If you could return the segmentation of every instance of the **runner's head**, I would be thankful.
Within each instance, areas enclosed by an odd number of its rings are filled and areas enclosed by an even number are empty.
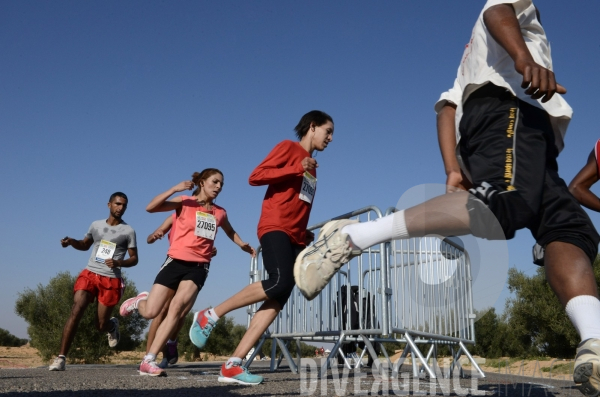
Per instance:
[[[127,208],[128,200],[127,196],[121,192],[116,192],[111,195],[109,199],[108,206],[110,213],[110,215],[116,219],[120,220]]]
[[[215,168],[207,168],[200,172],[195,172],[192,176],[192,181],[197,187],[192,194],[208,201],[211,202],[216,198],[222,189],[224,182],[224,177],[222,172]]]
[[[305,114],[294,129],[296,131],[296,135],[301,142],[309,143],[309,145],[312,149],[320,151],[324,150],[331,141],[334,130],[334,124],[332,118],[326,113],[318,110],[314,110]]]

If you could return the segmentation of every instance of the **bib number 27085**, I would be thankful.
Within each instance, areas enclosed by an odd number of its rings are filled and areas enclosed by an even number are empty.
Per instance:
[[[208,238],[206,239],[214,240],[217,228],[216,221],[215,217],[211,214],[205,213],[197,210],[196,215],[196,222],[195,235],[199,237]]]

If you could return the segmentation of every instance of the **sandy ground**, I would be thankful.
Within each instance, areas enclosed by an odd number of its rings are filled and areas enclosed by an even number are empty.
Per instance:
[[[492,360],[486,360],[479,357],[474,357],[482,370],[487,373],[496,373],[548,378],[550,377],[561,376],[572,373],[573,360],[544,359],[542,360],[527,360],[517,361],[507,358]],[[28,345],[20,347],[0,347],[0,368],[29,368],[42,367],[50,364],[43,361],[39,355],[37,349],[32,348]],[[137,364],[143,359],[144,352],[122,352],[111,359],[111,364]],[[465,369],[474,369],[464,356],[460,361]],[[228,357],[210,357],[208,361],[224,361]],[[399,357],[400,352],[390,357],[394,363]],[[443,359],[439,359],[440,366],[444,366]],[[404,364],[410,364],[410,358]],[[494,366],[488,365],[495,362]]]
[[[37,349],[30,347],[28,343],[27,345],[20,347],[0,347],[0,368],[34,368],[49,365],[51,362],[45,362],[40,356]],[[131,351],[121,352],[117,355],[112,357],[110,363],[115,364],[135,364],[140,363],[144,355],[144,352]],[[223,361],[229,357],[214,356],[209,357],[209,361]],[[158,356],[159,360],[161,359],[161,355]]]
[[[474,358],[479,367],[486,373],[494,373],[526,376],[540,378],[550,378],[557,377],[562,379],[571,375],[573,371],[573,366],[574,360],[568,360],[548,358],[533,360],[519,360],[506,357],[498,359],[489,360],[475,355]],[[464,369],[469,370],[475,369],[466,356],[464,356],[459,360]],[[449,365],[449,358],[441,358],[437,361],[442,368]],[[398,352],[390,357],[391,361],[396,363],[402,352]],[[410,356],[404,364],[411,364]]]

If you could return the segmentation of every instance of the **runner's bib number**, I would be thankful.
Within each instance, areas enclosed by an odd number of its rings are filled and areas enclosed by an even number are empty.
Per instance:
[[[300,200],[302,200],[310,204],[312,203],[316,189],[317,179],[309,173],[306,170],[303,177],[302,187],[299,196]]]
[[[197,210],[196,215],[196,222],[195,235],[199,237],[208,238],[206,239],[214,240],[216,232],[217,227],[216,220],[214,216]]]
[[[105,263],[106,258],[111,260],[116,250],[116,243],[104,240],[101,240],[96,254],[95,261],[101,263]]]

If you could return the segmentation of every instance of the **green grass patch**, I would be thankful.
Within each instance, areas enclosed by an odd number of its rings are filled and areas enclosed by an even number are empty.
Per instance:
[[[573,370],[574,362],[570,362],[566,363],[556,364],[551,367],[542,367],[541,370],[543,372],[550,372],[553,374],[569,374],[573,372]]]
[[[510,366],[515,363],[524,360],[520,358],[500,358],[498,359],[487,359],[484,365],[487,367],[498,368],[503,368],[509,366]]]

